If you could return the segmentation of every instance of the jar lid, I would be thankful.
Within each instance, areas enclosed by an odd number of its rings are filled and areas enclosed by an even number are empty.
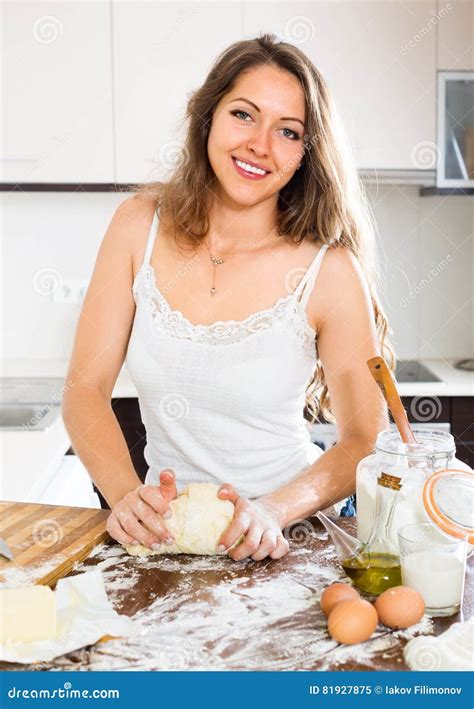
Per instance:
[[[453,537],[461,539],[467,538],[469,544],[474,544],[474,472],[456,469],[442,469],[429,476],[424,485],[423,492],[423,500],[426,512],[432,521],[443,531]]]
[[[447,456],[451,457],[455,452],[455,444],[453,435],[445,431],[434,428],[422,428],[415,425],[411,427],[419,445],[406,444],[402,440],[396,426],[378,433],[375,447],[377,451],[384,453],[393,454],[406,457],[415,460],[439,460],[446,459]],[[446,465],[447,461],[443,463]]]

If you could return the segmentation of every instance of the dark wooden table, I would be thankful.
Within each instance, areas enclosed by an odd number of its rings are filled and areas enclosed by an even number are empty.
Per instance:
[[[72,575],[99,567],[102,571],[109,598],[118,612],[134,617],[138,633],[134,637],[111,639],[60,657],[50,662],[24,666],[2,663],[0,670],[253,670],[266,671],[319,670],[407,670],[403,655],[403,647],[410,638],[420,634],[439,634],[461,619],[461,613],[445,619],[424,619],[417,626],[405,631],[392,631],[380,625],[371,640],[356,646],[343,646],[330,639],[318,600],[323,589],[333,581],[345,579],[327,534],[315,517],[295,524],[284,531],[290,543],[290,551],[283,559],[255,561],[249,558],[236,563],[228,557],[199,557],[188,555],[153,556],[141,559],[128,556],[120,546],[111,543],[96,547],[91,557],[74,569]],[[472,613],[473,574],[472,563],[468,569],[462,619],[467,619]],[[347,531],[355,533],[355,518],[339,518],[338,523]]]

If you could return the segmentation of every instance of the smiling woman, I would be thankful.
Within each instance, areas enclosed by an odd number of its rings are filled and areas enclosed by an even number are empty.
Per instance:
[[[119,207],[106,233],[80,319],[68,377],[74,382],[65,399],[65,420],[75,449],[113,509],[107,526],[112,536],[122,543],[160,549],[164,539],[174,542],[166,523],[179,487],[195,483],[217,483],[219,499],[233,502],[235,515],[219,541],[233,559],[280,557],[290,548],[282,530],[291,522],[342,500],[354,492],[356,463],[372,449],[378,432],[388,425],[386,407],[365,362],[389,348],[386,338],[388,325],[376,295],[372,222],[362,189],[327,87],[319,71],[298,48],[268,35],[230,45],[217,59],[203,85],[192,94],[187,106],[188,128],[182,151],[167,180],[143,186]],[[147,438],[145,457],[149,467],[144,485],[140,485],[109,405],[113,385],[125,358],[137,391]],[[337,423],[339,443],[325,453],[310,441],[304,409],[316,416],[321,414]],[[98,433],[90,424],[94,414]]]

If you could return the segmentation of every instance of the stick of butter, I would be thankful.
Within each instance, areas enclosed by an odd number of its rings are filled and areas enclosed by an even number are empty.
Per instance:
[[[0,644],[24,643],[52,639],[57,635],[57,619],[56,594],[49,587],[41,585],[33,585],[25,587],[10,589],[0,589]]]

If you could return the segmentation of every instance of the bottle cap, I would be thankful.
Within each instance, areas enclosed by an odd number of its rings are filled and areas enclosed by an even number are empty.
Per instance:
[[[474,544],[474,472],[456,469],[442,469],[429,476],[424,485],[423,492],[423,500],[426,512],[438,528],[450,536],[461,539],[467,538],[469,544]]]

